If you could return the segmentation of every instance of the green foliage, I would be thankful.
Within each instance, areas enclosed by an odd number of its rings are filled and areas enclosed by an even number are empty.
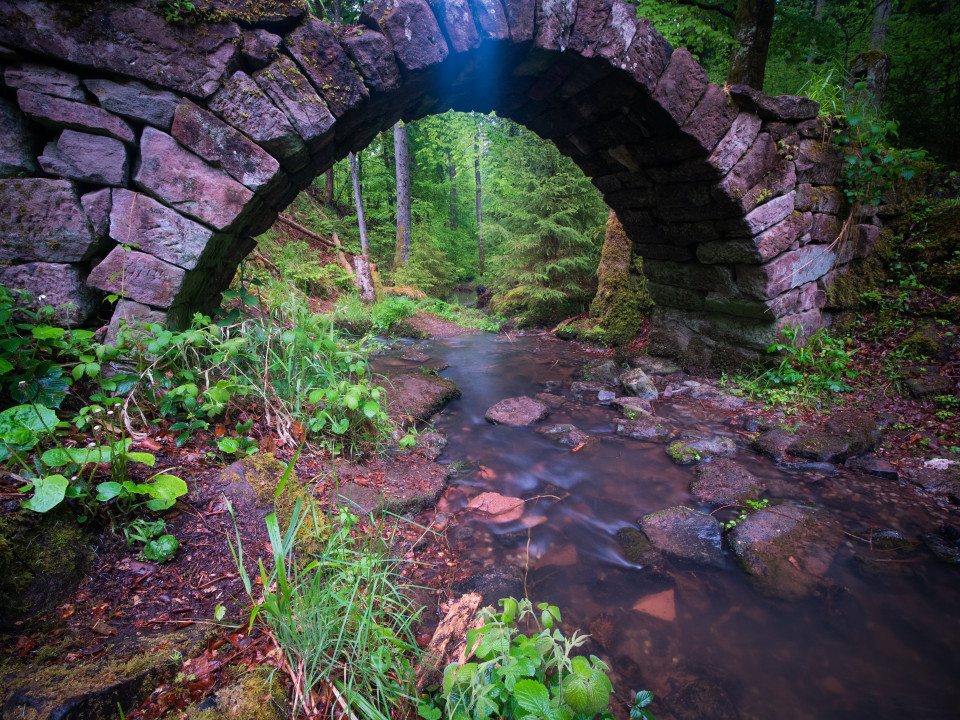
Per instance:
[[[835,130],[835,142],[841,147],[847,149],[841,182],[848,200],[853,207],[878,206],[883,202],[887,194],[899,181],[912,179],[927,157],[925,150],[894,149],[892,141],[898,137],[898,123],[893,120],[883,120],[862,113],[848,113],[845,117],[845,124]]]
[[[477,616],[484,624],[467,632],[467,644],[476,660],[460,665],[453,663],[445,669],[441,693],[445,716],[451,720],[484,720],[488,718],[545,718],[549,720],[567,720],[600,717],[613,718],[608,708],[612,686],[607,675],[608,666],[595,656],[585,657],[574,653],[588,638],[575,631],[569,639],[553,626],[560,621],[559,608],[543,603],[534,608],[530,601],[508,598],[500,601],[501,613],[484,607]],[[527,636],[519,631],[517,625],[525,619],[535,626],[536,634]]]
[[[583,311],[596,290],[596,270],[599,260],[607,211],[600,196],[580,170],[551,144],[507,121],[500,121],[491,134],[491,142],[501,159],[491,170],[488,182],[490,217],[487,233],[492,242],[491,263],[495,290],[493,311],[506,316],[520,316],[524,324],[543,324]]]
[[[760,500],[752,500],[748,499],[744,500],[744,505],[724,506],[725,507],[734,507],[741,508],[738,514],[733,518],[725,522],[720,523],[721,527],[728,531],[733,529],[740,523],[747,519],[747,510],[758,511],[769,507],[769,499],[764,498]]]
[[[434,223],[419,222],[414,224],[409,263],[397,269],[391,276],[392,285],[404,286],[412,285],[428,295],[439,298],[448,297],[456,285],[454,264],[447,257],[445,244],[441,239],[443,230],[438,234]]]
[[[386,720],[415,701],[414,669],[420,653],[411,629],[419,614],[399,573],[402,562],[389,557],[389,545],[379,538],[391,528],[381,526],[359,538],[353,530],[358,518],[341,510],[337,530],[325,540],[316,533],[303,533],[303,526],[322,527],[314,509],[297,501],[289,525],[282,530],[274,513],[265,518],[273,555],[273,567],[269,572],[261,559],[259,565],[261,587],[256,590],[246,570],[238,530],[234,556],[244,587],[253,604],[250,622],[264,622],[283,653],[287,667],[294,669],[294,707],[313,717],[317,710],[315,693],[332,686],[342,696],[349,712],[365,720]],[[303,541],[305,535],[320,546],[316,553],[306,554]]]
[[[138,542],[143,544],[143,557],[150,561],[165,563],[174,557],[180,544],[172,534],[164,534],[166,523],[161,519],[154,521],[149,521],[142,518],[137,518],[126,525],[123,530],[128,545]]]
[[[158,8],[167,22],[174,23],[183,22],[190,19],[191,15],[196,9],[195,3],[190,0],[157,0]]]
[[[759,374],[754,380],[745,383],[745,389],[772,403],[784,402],[799,403],[819,403],[828,394],[846,392],[851,389],[845,380],[857,377],[858,373],[852,366],[853,351],[846,350],[842,340],[831,337],[825,329],[819,329],[808,338],[804,337],[802,325],[784,328],[781,332],[787,342],[772,344],[767,353],[780,355],[782,359],[778,365]]]

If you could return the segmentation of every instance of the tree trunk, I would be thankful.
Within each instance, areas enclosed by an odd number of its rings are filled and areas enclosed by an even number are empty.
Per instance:
[[[892,11],[893,0],[879,0],[874,9],[873,20],[870,33],[870,47],[874,49],[883,49],[886,41],[888,29],[888,25]]]
[[[739,0],[735,18],[734,43],[727,81],[730,85],[745,84],[755,89],[762,90],[768,51],[771,36],[775,7],[775,0]]]
[[[458,191],[456,185],[456,167],[449,151],[447,153],[447,170],[450,183],[449,202],[449,225],[451,230],[456,230],[458,226],[456,214],[458,202]]]
[[[363,207],[362,196],[357,159],[355,154],[351,152],[349,158],[354,195],[354,200],[356,205],[361,244],[361,256],[354,257],[355,277],[360,299],[365,302],[371,302],[375,299],[373,282],[368,254],[368,244],[367,231]]]
[[[480,127],[478,123],[475,135],[474,149],[475,153],[475,175],[476,197],[477,240],[478,244],[478,266],[479,274],[483,276],[484,270],[484,250],[482,229],[481,188],[480,161]]]
[[[411,212],[409,150],[406,126],[399,121],[394,127],[394,137],[396,172],[397,200],[397,239],[396,250],[398,266],[405,266],[409,263],[411,238],[412,217]]]
[[[375,299],[375,289],[372,276],[371,265],[367,254],[354,256],[354,261],[355,275],[359,298],[366,303],[373,303]]]
[[[334,171],[332,166],[325,172],[325,203],[329,206],[333,206],[334,200]]]
[[[341,13],[341,4],[340,0],[333,0],[333,12],[334,24],[338,27],[341,23],[342,18]]]

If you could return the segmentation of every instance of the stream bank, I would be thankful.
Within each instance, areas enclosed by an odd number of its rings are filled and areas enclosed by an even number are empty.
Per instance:
[[[956,621],[948,615],[958,598],[955,569],[934,561],[923,538],[958,523],[953,501],[900,479],[872,477],[852,468],[803,459],[780,466],[753,450],[755,438],[782,431],[764,410],[663,362],[635,358],[649,385],[634,372],[629,396],[611,382],[624,371],[600,354],[542,335],[452,335],[430,344],[399,342],[376,362],[387,377],[450,378],[464,393],[437,416],[429,403],[417,416],[432,419],[433,430],[420,433],[418,448],[388,459],[333,464],[321,457],[302,456],[296,467],[302,486],[325,507],[346,495],[366,511],[382,506],[384,494],[419,525],[401,525],[402,553],[423,563],[413,579],[434,591],[423,595],[425,644],[451,597],[477,589],[489,603],[505,595],[527,594],[562,606],[566,623],[592,632],[591,650],[610,660],[620,701],[641,686],[656,690],[658,717],[885,717],[883,687],[915,717],[939,717],[956,700],[947,674],[955,669]],[[102,534],[90,574],[73,595],[32,627],[14,627],[1,676],[21,686],[5,698],[4,715],[95,717],[65,710],[76,698],[44,694],[36,678],[62,678],[63,670],[81,662],[96,668],[96,696],[142,701],[130,717],[153,719],[234,686],[241,669],[277,663],[265,638],[212,622],[218,602],[228,607],[227,620],[243,621],[244,594],[225,541],[236,533],[223,499],[225,474],[214,458],[193,457],[190,499],[167,516],[184,545],[176,561],[162,566],[138,561],[115,536]],[[267,553],[263,519],[267,506],[248,493],[228,493],[235,506],[251,501],[237,521],[248,558]],[[547,407],[549,415],[531,427],[489,423],[484,416],[499,400],[523,396]],[[716,504],[755,496],[768,498],[776,512],[752,512],[726,538],[708,513]],[[490,513],[492,505],[474,501],[485,493],[522,500],[520,514]],[[790,552],[773,557],[754,552],[758,542],[773,535],[789,535]],[[705,463],[706,445],[693,448],[701,462],[681,464],[694,456],[674,444],[717,440],[720,456]],[[192,644],[168,637],[170,631],[192,631]],[[292,458],[293,448],[278,446],[272,452],[283,461]],[[141,680],[137,693],[127,693],[132,669]],[[728,523],[739,511],[728,508],[717,516]],[[712,479],[706,470],[726,467],[726,472]]]

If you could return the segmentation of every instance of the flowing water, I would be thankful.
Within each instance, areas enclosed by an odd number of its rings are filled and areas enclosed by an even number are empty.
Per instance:
[[[450,441],[440,462],[467,461],[442,502],[442,508],[457,514],[457,523],[448,532],[451,543],[477,570],[508,565],[524,568],[529,597],[559,605],[567,628],[579,627],[593,634],[589,648],[611,664],[614,684],[624,700],[628,690],[654,689],[664,718],[671,716],[671,701],[678,717],[755,720],[794,719],[960,718],[960,571],[917,551],[904,561],[863,562],[865,544],[851,538],[841,547],[828,573],[832,588],[795,603],[762,596],[730,555],[725,569],[670,562],[658,572],[629,563],[618,545],[616,533],[650,512],[680,504],[697,507],[688,490],[694,472],[671,462],[661,445],[621,438],[614,433],[617,412],[606,406],[572,403],[552,411],[545,424],[572,423],[601,441],[576,453],[532,429],[490,425],[483,413],[500,399],[549,391],[569,396],[570,383],[585,358],[575,346],[546,337],[510,338],[478,335],[452,338],[427,347],[430,356],[451,366],[441,374],[459,384],[464,396],[448,406],[435,423]],[[766,483],[768,496],[825,505],[850,532],[893,527],[912,539],[931,529],[931,518],[902,500],[905,489],[896,484],[841,472],[829,477],[787,471],[742,448],[736,458]],[[730,435],[743,447],[736,416],[684,398],[658,403],[657,414],[682,427]],[[529,503],[523,519],[498,525],[464,508],[469,499],[485,490],[522,498],[545,496]],[[723,692],[708,691],[695,710],[689,707],[696,693],[682,689],[695,679],[709,681]]]

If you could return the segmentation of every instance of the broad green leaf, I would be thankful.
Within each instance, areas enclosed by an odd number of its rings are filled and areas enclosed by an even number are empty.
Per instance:
[[[154,498],[145,503],[148,508],[155,511],[165,510],[173,506],[178,498],[188,492],[188,487],[182,479],[172,475],[163,474],[155,476],[146,486],[149,493]]]
[[[102,502],[107,502],[119,496],[123,491],[123,487],[120,483],[112,481],[109,481],[98,484],[97,488],[97,501]]]
[[[516,682],[514,689],[514,696],[518,704],[524,709],[531,713],[539,715],[544,715],[550,710],[550,699],[548,690],[542,683],[529,679],[523,679]]]
[[[162,563],[171,560],[174,556],[179,546],[177,539],[172,534],[167,534],[146,543],[143,552],[144,557],[148,560]]]
[[[134,452],[126,451],[125,456],[128,461],[138,462],[153,467],[156,462],[156,457],[150,453],[142,452]]]
[[[81,448],[53,448],[44,452],[41,457],[42,462],[49,467],[61,467],[73,463],[79,465],[84,465],[94,462],[110,462],[112,454],[111,448],[107,446],[97,446],[92,448],[87,447]]]
[[[653,701],[654,697],[654,693],[648,690],[644,690],[636,693],[635,699],[634,701],[635,705],[641,708],[645,707]]]
[[[62,337],[65,334],[66,330],[62,328],[47,326],[40,326],[33,328],[32,334],[35,339],[53,339]]]
[[[4,358],[0,358],[0,375],[5,374],[16,367],[6,359]]]
[[[70,482],[64,476],[57,474],[33,481],[34,496],[22,504],[22,507],[41,513],[46,512],[62,502]]]

